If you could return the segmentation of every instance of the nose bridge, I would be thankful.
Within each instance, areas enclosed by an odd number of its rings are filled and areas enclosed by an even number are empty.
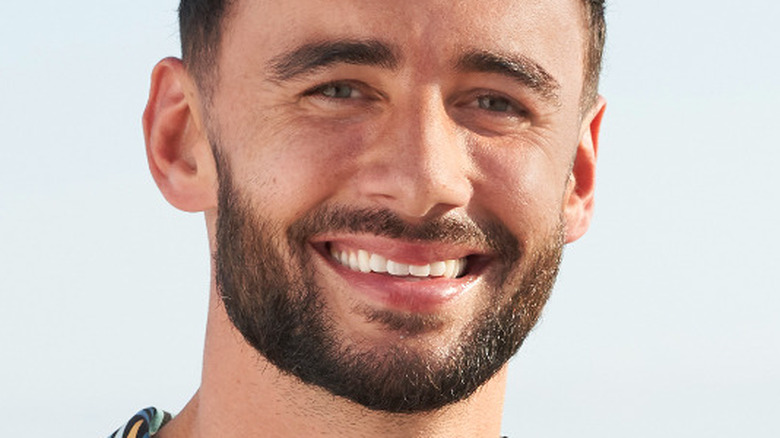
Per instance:
[[[410,220],[443,213],[452,209],[465,206],[471,198],[472,190],[469,174],[469,163],[467,147],[455,124],[449,117],[440,93],[433,90],[415,92],[404,104],[397,103],[375,136],[375,144],[369,148],[372,152],[364,167],[359,189],[366,196]]]

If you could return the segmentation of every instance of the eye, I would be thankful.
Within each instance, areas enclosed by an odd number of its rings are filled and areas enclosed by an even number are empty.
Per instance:
[[[508,99],[502,97],[492,96],[479,96],[477,99],[477,104],[480,109],[496,112],[507,112],[513,110],[513,107],[511,103]]]
[[[329,84],[321,88],[320,93],[326,97],[337,98],[348,98],[352,96],[353,92],[353,88],[346,84]]]
[[[487,135],[500,135],[517,132],[526,129],[533,121],[532,112],[518,100],[505,93],[490,89],[478,88],[455,94],[452,99],[452,116],[459,124],[472,130]]]
[[[529,116],[527,108],[516,100],[502,93],[494,91],[482,89],[476,89],[463,94],[455,98],[455,105],[464,109],[472,111],[478,111],[473,115],[476,116],[479,112],[483,115],[503,118],[507,117],[512,118],[520,118],[524,119]]]
[[[304,95],[308,96],[321,97],[333,99],[342,99],[359,98],[363,97],[363,93],[361,93],[357,87],[349,83],[343,82],[333,82],[318,86],[305,92]]]

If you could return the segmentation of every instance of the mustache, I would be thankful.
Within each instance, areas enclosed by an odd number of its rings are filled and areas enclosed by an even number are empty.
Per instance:
[[[357,208],[340,206],[323,206],[311,211],[291,224],[287,231],[287,237],[291,243],[303,244],[312,236],[319,234],[340,232],[351,233],[364,233],[404,240],[466,245],[488,248],[499,257],[509,262],[519,259],[523,251],[522,245],[509,229],[497,220],[478,220],[468,217],[449,215],[440,216],[418,223],[413,224],[403,220],[399,215],[389,209],[375,208]]]

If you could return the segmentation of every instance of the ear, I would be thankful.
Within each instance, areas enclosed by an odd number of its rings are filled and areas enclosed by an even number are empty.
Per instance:
[[[594,198],[596,157],[597,159],[599,133],[606,106],[606,102],[603,97],[599,96],[596,103],[583,121],[580,138],[567,189],[564,208],[564,213],[566,221],[566,243],[570,243],[580,238],[587,230],[592,219]]]
[[[217,192],[216,169],[208,138],[199,113],[200,106],[197,88],[180,59],[166,57],[155,66],[152,74],[150,95],[143,117],[143,126],[149,167],[155,181],[166,200],[174,206],[182,210],[191,212],[208,210],[216,206]]]

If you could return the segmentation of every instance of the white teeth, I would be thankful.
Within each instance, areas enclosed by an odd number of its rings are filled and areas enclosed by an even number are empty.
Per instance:
[[[352,251],[341,251],[331,248],[331,256],[340,263],[354,271],[365,273],[373,272],[378,273],[387,273],[394,276],[412,276],[421,278],[430,277],[456,278],[462,275],[465,271],[467,263],[465,258],[439,261],[424,265],[411,265],[390,260],[380,255],[370,253],[364,250]]]
[[[449,260],[445,261],[445,272],[443,275],[450,278],[455,278],[457,273],[457,267],[458,263],[457,260]]]
[[[409,272],[412,276],[419,277],[426,277],[430,276],[431,270],[431,265],[424,265],[420,266],[414,265],[409,265]]]
[[[357,254],[358,264],[360,272],[366,273],[371,272],[370,263],[370,257],[369,253],[363,250],[359,250]]]
[[[445,261],[445,271],[444,276],[449,277],[456,278],[462,275],[465,271],[467,263],[465,259],[459,259],[457,260],[449,260]]]
[[[405,276],[409,275],[409,265],[392,261],[393,260],[387,260],[387,270],[389,274],[396,276]]]
[[[434,276],[435,277],[444,275],[446,271],[446,262],[442,261],[438,261],[440,262],[435,262],[430,265],[430,276]]]
[[[358,261],[357,254],[353,252],[351,252],[348,259],[349,263],[349,267],[353,270],[359,270],[359,266]]]
[[[379,255],[375,254],[371,254],[370,259],[370,267],[371,271],[379,273],[383,273],[387,272],[387,259]]]

